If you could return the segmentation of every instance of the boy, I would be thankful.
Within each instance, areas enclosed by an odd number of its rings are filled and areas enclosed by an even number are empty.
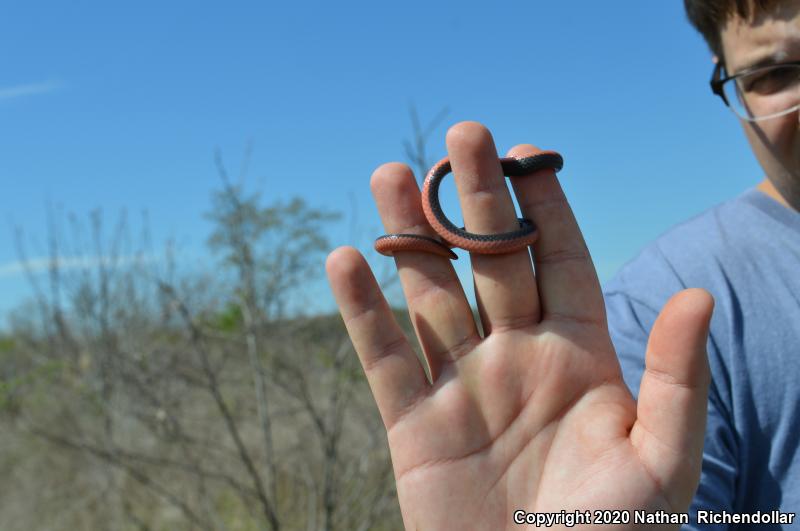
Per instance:
[[[328,256],[327,269],[332,288],[386,426],[404,522],[408,529],[500,529],[542,525],[642,529],[656,524],[685,525],[688,513],[700,528],[725,528],[754,522],[794,526],[791,512],[800,507],[800,402],[795,381],[800,373],[800,279],[796,273],[800,258],[800,133],[797,65],[800,60],[800,2],[686,1],[687,11],[717,56],[719,90],[738,113],[767,178],[762,185],[666,234],[621,271],[603,294],[579,229],[553,172],[542,169],[536,177],[511,180],[523,215],[540,228],[531,263],[528,252],[471,256],[483,336],[448,259],[426,253],[404,252],[395,257],[414,326],[431,370],[432,386],[394,319],[365,261],[353,248],[340,248]],[[473,232],[489,234],[511,230],[517,222],[489,131],[479,124],[467,122],[451,127],[446,139],[466,225]],[[435,236],[423,215],[417,184],[407,165],[386,163],[374,172],[371,186],[387,232]],[[514,147],[507,156],[523,157],[539,151],[532,145]]]

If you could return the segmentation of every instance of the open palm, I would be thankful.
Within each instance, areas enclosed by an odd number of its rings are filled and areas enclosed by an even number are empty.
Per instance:
[[[687,290],[676,295],[664,308],[651,333],[638,405],[625,386],[609,336],[600,286],[586,246],[556,177],[549,169],[512,181],[523,215],[539,226],[540,236],[533,248],[535,271],[527,251],[497,256],[472,255],[475,288],[483,331],[482,337],[451,263],[442,257],[413,252],[398,253],[396,261],[414,326],[434,380],[430,385],[413,350],[397,324],[364,259],[352,248],[337,249],[326,263],[331,284],[386,426],[405,527],[422,530],[521,528],[514,522],[514,511],[549,512],[601,509],[686,511],[699,479],[709,373],[704,351],[713,301],[704,290]],[[447,142],[466,225],[471,232],[494,233],[510,230],[516,218],[490,133],[482,125],[465,121],[448,131]],[[386,164],[375,171],[371,185],[387,232],[433,235],[421,210],[419,191],[409,168],[401,164]],[[522,157],[539,151],[531,145],[513,148],[508,155]],[[631,519],[601,528],[644,528]]]

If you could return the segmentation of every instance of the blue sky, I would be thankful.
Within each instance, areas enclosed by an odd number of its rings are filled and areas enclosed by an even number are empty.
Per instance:
[[[427,150],[434,161],[443,155],[446,126],[462,120],[480,120],[492,130],[499,152],[526,142],[562,152],[567,164],[560,175],[603,282],[648,242],[673,225],[758,183],[762,174],[733,115],[711,96],[707,82],[711,69],[710,56],[700,36],[686,22],[681,1],[531,1],[517,2],[111,2],[5,2],[0,26],[0,184],[0,318],[30,293],[17,262],[12,226],[22,226],[29,242],[29,258],[45,257],[47,202],[85,218],[92,209],[101,208],[109,225],[126,209],[136,232],[141,210],[148,212],[155,245],[174,237],[185,265],[211,261],[204,243],[211,227],[203,215],[219,182],[212,157],[219,147],[232,174],[237,175],[246,145],[252,141],[253,151],[246,182],[270,201],[303,196],[311,206],[342,211],[343,221],[330,227],[333,245],[355,244],[380,271],[387,261],[371,251],[371,239],[383,232],[367,186],[371,172],[384,161],[406,161],[402,143],[412,135],[408,107],[413,102],[424,122],[448,107],[447,118],[432,136]],[[333,308],[324,282],[312,288],[319,309]],[[453,186],[445,199],[445,210],[458,220]],[[468,279],[468,261],[461,259],[458,270]]]

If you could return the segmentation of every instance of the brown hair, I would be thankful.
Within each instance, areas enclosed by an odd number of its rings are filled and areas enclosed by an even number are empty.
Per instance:
[[[690,22],[703,37],[711,50],[720,60],[724,62],[721,40],[721,31],[730,18],[735,15],[744,20],[752,20],[757,16],[774,8],[780,4],[782,0],[683,0],[687,16]]]

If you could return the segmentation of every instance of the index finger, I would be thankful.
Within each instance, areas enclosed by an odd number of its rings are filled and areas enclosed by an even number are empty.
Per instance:
[[[539,229],[539,239],[533,244],[534,267],[541,304],[542,319],[568,319],[594,323],[606,327],[605,307],[599,281],[589,251],[573,213],[554,171],[549,169],[544,169],[528,176],[510,178],[523,216],[532,220]],[[527,144],[516,146],[509,151],[507,156],[522,158],[540,152],[539,148]]]

